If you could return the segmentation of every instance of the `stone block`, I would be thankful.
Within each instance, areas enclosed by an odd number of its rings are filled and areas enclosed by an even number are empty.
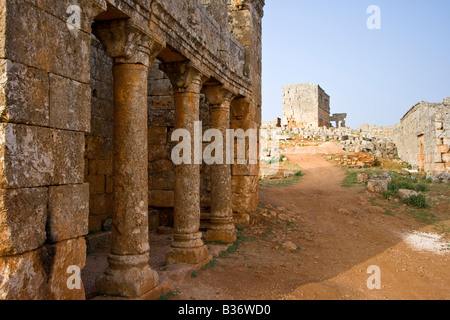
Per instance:
[[[374,179],[368,181],[368,191],[374,193],[382,193],[387,191],[388,189],[389,181],[387,180],[382,180]]]
[[[64,241],[47,248],[47,261],[50,265],[49,270],[50,272],[48,278],[48,292],[45,300],[85,300],[85,291],[82,281],[80,284],[80,289],[70,289],[67,284],[69,279],[73,274],[68,273],[68,268],[72,266],[78,267],[80,270],[84,268],[86,261],[86,243],[84,238],[80,236],[80,238]]]
[[[0,300],[45,300],[46,276],[42,262],[43,258],[41,250],[37,250],[20,255],[12,256],[0,257]]]
[[[0,256],[11,255],[15,255],[34,250],[38,248],[44,244],[46,240],[46,232],[47,212],[48,192],[48,188],[33,188],[29,189],[14,189],[0,190]]]
[[[236,176],[232,177],[232,192],[236,194],[252,194],[257,192],[258,190],[258,185],[259,181],[258,176]]]
[[[257,210],[258,204],[258,195],[257,193],[253,193],[251,194],[233,194],[233,200],[232,198],[233,207],[233,211],[234,213],[245,214],[252,214]]]
[[[105,193],[106,181],[106,177],[103,175],[89,175],[87,181],[89,183],[90,193],[93,194],[103,194]]]
[[[245,165],[236,164],[232,165],[232,172],[233,176],[258,176],[259,174],[259,165],[253,165],[247,164]]]
[[[90,203],[89,201],[90,209],[90,214],[93,215],[99,215],[112,214],[114,209],[114,198],[112,193],[108,194],[91,194],[90,197]]]
[[[40,126],[49,126],[49,78],[46,72],[4,59],[0,59],[0,121],[5,122],[23,123]]]
[[[448,145],[442,144],[444,145],[439,145],[438,148],[437,152],[443,154],[448,153],[450,150],[450,146]]]
[[[50,126],[55,128],[69,130],[86,132],[87,134],[91,129],[91,90],[89,85],[85,84],[50,73]]]
[[[153,173],[158,172],[170,172],[175,170],[175,166],[173,162],[170,160],[157,160],[159,161],[150,162],[149,165],[149,169],[148,167],[149,172]]]
[[[148,149],[149,153],[149,161],[152,162],[164,159],[171,159],[171,155],[168,149],[169,149],[167,145],[150,145]]]
[[[173,110],[174,108],[174,100],[173,96],[152,96],[148,98],[148,102],[149,110],[155,109],[168,110]]]
[[[106,182],[105,191],[108,195],[109,194],[113,193],[114,188],[113,177],[111,176],[107,176],[106,178]]]
[[[53,181],[55,162],[56,157],[53,152],[53,143],[52,130],[47,128],[2,123],[0,127],[0,187],[4,189],[11,188],[20,188],[35,187],[51,185]]]
[[[112,122],[113,122],[114,116],[114,111],[113,102],[111,101],[93,97],[91,99],[91,110],[92,116],[94,116],[108,120]]]
[[[26,1],[22,0],[18,0],[8,2],[7,13],[7,30],[9,31],[6,35],[6,57],[11,60],[17,62],[72,79],[87,84],[89,83],[90,75],[90,62],[91,44],[90,33],[76,31],[73,33],[66,26],[68,15],[64,15],[63,20],[51,14],[45,12]],[[32,36],[23,36],[19,37],[16,35],[34,35]]]
[[[54,161],[55,165],[53,185],[80,184],[84,182],[84,163],[85,141],[85,137],[82,132],[78,132],[55,130],[53,133]]]
[[[157,173],[150,173],[149,176],[149,190],[172,190],[174,189],[175,181],[175,173],[173,172],[159,172]]]
[[[155,145],[163,145],[167,144],[167,127],[150,127],[148,130],[148,142],[150,146]]]
[[[165,208],[170,207],[174,207],[174,191],[166,190],[150,190],[149,193],[149,206],[156,207]]]
[[[157,80],[152,80],[149,85],[149,90],[148,95],[151,96],[167,96],[173,94],[173,91],[172,86],[169,79],[155,79]]]
[[[436,172],[446,172],[446,168],[445,163],[435,163],[433,167],[433,171]]]
[[[58,242],[86,235],[88,231],[89,201],[89,184],[83,184],[75,185],[53,186],[49,188],[49,207],[48,230],[48,236],[50,241],[54,242]]]
[[[88,159],[113,159],[113,142],[112,138],[105,138],[101,137],[87,136],[86,139],[86,152],[85,157]]]
[[[174,127],[175,125],[175,110],[171,110],[163,109],[162,110],[156,109],[150,109],[149,107],[149,127]]]
[[[101,118],[96,116],[92,116],[91,120],[92,122],[91,133],[93,136],[107,138],[111,138],[112,140],[114,133],[114,125],[112,120],[104,119],[106,118]]]
[[[418,194],[417,192],[412,190],[400,189],[399,191],[398,189],[397,195],[400,199],[404,200],[408,199],[413,196],[417,196]]]
[[[442,161],[445,163],[450,163],[450,153],[446,153],[442,155]]]

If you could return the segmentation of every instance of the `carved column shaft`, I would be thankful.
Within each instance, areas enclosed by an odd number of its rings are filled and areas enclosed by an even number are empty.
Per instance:
[[[230,107],[233,96],[230,92],[220,86],[206,87],[204,91],[211,106],[211,111],[212,128],[219,130],[222,135],[223,149],[215,152],[223,152],[223,163],[211,165],[211,201],[210,226],[207,235],[207,241],[219,241],[227,243],[232,243],[236,240],[237,234],[233,219],[232,204],[231,175],[231,165],[226,163],[226,154],[227,130],[230,129]]]
[[[174,235],[174,240],[166,257],[166,263],[177,263],[198,264],[202,263],[210,258],[206,247],[201,239],[202,235],[199,231],[200,225],[200,165],[195,163],[194,159],[195,155],[194,149],[195,127],[195,122],[199,120],[200,91],[206,78],[188,62],[180,63],[163,63],[159,66],[171,80],[174,90],[175,114],[175,129],[182,129],[187,131],[191,138],[191,159],[190,163],[183,163],[176,166],[175,172]]]
[[[111,21],[97,22],[95,32],[105,47],[108,55],[114,58],[113,72],[114,80],[114,203],[111,253],[108,259],[109,267],[97,281],[97,288],[100,293],[106,295],[145,299],[158,284],[158,274],[149,267],[148,208],[148,135],[147,114],[148,68],[153,62],[162,45],[151,38],[148,33],[134,25],[132,20]]]

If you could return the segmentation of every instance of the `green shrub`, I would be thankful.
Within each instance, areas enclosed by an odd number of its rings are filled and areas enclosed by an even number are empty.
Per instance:
[[[422,195],[416,195],[418,196],[413,196],[403,201],[408,205],[410,205],[419,208],[429,208],[429,206],[427,202],[426,197]]]

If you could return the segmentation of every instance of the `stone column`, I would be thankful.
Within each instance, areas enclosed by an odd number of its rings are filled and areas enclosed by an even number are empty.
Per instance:
[[[163,46],[150,37],[148,32],[139,28],[130,20],[97,22],[95,29],[96,34],[105,47],[107,54],[114,58],[113,74],[114,78],[114,203],[111,253],[108,258],[109,266],[105,273],[96,281],[98,292],[104,295],[136,299],[146,299],[152,297],[152,291],[158,286],[158,274],[148,266],[149,254],[148,223],[148,195],[147,92],[148,69]]]
[[[191,149],[192,156],[189,164],[182,163],[176,166],[175,173],[175,186],[174,191],[175,195],[174,204],[174,240],[171,245],[170,249],[166,256],[166,262],[169,264],[177,263],[198,264],[204,263],[210,259],[207,248],[202,241],[202,234],[199,230],[200,226],[200,164],[195,162],[195,122],[199,120],[200,91],[207,77],[203,75],[188,62],[175,62],[173,63],[162,63],[160,67],[170,79],[174,90],[175,114],[175,129],[183,129],[189,132],[192,144]],[[201,141],[200,144],[200,153],[201,151]]]
[[[232,208],[231,171],[231,165],[226,163],[226,155],[227,129],[230,129],[230,107],[233,94],[221,86],[208,86],[203,90],[211,106],[211,112],[212,128],[220,130],[223,138],[223,164],[211,164],[211,213],[210,226],[207,232],[207,242],[219,241],[227,243],[232,243],[236,240],[237,234],[234,222]]]

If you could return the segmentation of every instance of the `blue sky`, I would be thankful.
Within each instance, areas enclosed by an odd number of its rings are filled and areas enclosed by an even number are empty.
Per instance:
[[[419,101],[442,102],[443,98],[450,96],[450,0],[444,0],[341,0],[266,0],[265,15],[263,22],[263,121],[272,121],[282,116],[282,87],[287,84],[306,83],[319,84],[331,97],[331,113],[348,113],[347,125],[354,128],[364,123],[380,125],[395,125],[409,109]],[[378,5],[381,10],[381,30],[368,30],[366,23],[370,15],[365,12],[370,5]]]

